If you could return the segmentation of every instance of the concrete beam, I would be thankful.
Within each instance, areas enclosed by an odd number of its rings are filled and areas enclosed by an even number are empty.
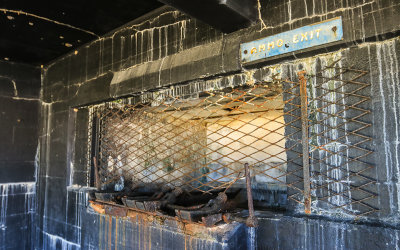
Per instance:
[[[185,0],[158,0],[161,2],[171,6],[189,15],[206,23],[223,32],[228,33],[250,26],[257,18],[257,0],[193,0],[189,1]]]

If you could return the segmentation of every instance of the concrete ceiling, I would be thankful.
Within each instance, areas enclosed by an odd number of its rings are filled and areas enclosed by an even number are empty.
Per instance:
[[[39,0],[34,1],[18,0],[0,0],[0,60],[5,60],[15,62],[19,62],[36,65],[44,64],[98,37],[163,5],[156,0],[115,0],[111,1],[99,0],[77,0],[61,1]]]
[[[18,0],[0,0],[0,60],[24,63],[34,65],[45,64],[70,51],[107,33],[147,13],[160,7],[165,3],[226,33],[248,26],[255,21],[256,13],[256,0],[116,0],[112,1],[100,0],[74,0],[64,1],[38,0],[34,1]]]

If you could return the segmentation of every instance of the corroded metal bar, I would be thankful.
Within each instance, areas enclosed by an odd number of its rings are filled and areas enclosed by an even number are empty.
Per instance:
[[[101,185],[99,171],[98,163],[96,157],[93,157],[94,170],[95,174],[95,185],[97,190],[100,190],[101,189]]]
[[[254,214],[254,208],[252,195],[251,182],[251,178],[250,174],[249,165],[250,164],[246,163],[244,165],[245,170],[246,182],[247,196],[248,204],[249,216],[247,220],[246,221],[246,225],[250,227],[256,227],[257,225],[257,219]]]
[[[308,112],[307,91],[306,87],[307,82],[305,76],[306,71],[299,71],[298,75],[300,83],[301,108],[302,132],[302,137],[303,159],[303,164],[304,200],[305,213],[310,215],[311,211],[311,202],[310,181],[310,176],[309,155],[309,151],[308,128]]]

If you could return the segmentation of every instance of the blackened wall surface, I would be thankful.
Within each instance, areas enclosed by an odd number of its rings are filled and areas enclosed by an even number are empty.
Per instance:
[[[360,249],[358,245],[350,244],[351,239],[363,240],[374,231],[388,237],[384,245],[370,245],[374,248],[394,248],[399,245],[397,228],[400,213],[398,188],[399,184],[398,127],[399,111],[399,68],[400,60],[398,32],[400,28],[398,20],[400,5],[399,1],[357,1],[325,1],[297,0],[292,1],[261,1],[261,14],[266,26],[258,24],[231,34],[223,34],[200,22],[172,9],[163,8],[143,18],[127,25],[100,39],[84,46],[46,66],[42,72],[43,88],[40,128],[40,167],[37,192],[39,204],[36,216],[36,249],[47,249],[68,247],[74,249],[95,249],[110,245],[119,248],[136,248],[125,242],[135,242],[137,234],[149,236],[150,226],[103,216],[86,209],[84,192],[79,186],[87,186],[85,152],[82,146],[87,140],[87,133],[83,125],[87,123],[86,114],[72,112],[71,108],[100,102],[125,96],[135,95],[144,91],[164,88],[179,84],[186,84],[203,90],[270,80],[272,75],[279,74],[282,78],[295,76],[297,71],[305,69],[312,73],[338,59],[342,66],[350,66],[370,72],[363,80],[372,83],[370,91],[372,115],[368,119],[373,125],[369,132],[373,139],[375,170],[369,173],[377,183],[376,187],[379,197],[374,203],[381,210],[373,216],[382,225],[377,227],[361,226],[345,222],[335,223],[325,220],[296,219],[288,216],[278,221],[265,218],[257,230],[257,237],[260,248],[273,249],[312,248],[316,249],[333,247],[335,241],[343,248]],[[342,15],[344,28],[344,42],[337,46],[283,56],[251,67],[243,67],[239,60],[239,44]],[[186,239],[181,234],[175,237],[166,230],[164,237],[177,240],[161,243],[160,248],[172,249]],[[215,248],[229,248],[236,235],[224,241],[214,235],[211,241]],[[122,233],[115,228],[122,223],[131,233]],[[268,241],[267,232],[274,231],[274,242]],[[71,136],[75,138],[75,151],[71,151]],[[324,227],[325,232],[313,237],[320,227]],[[175,86],[175,90],[182,93],[188,89]],[[206,246],[195,242],[192,248],[201,248]],[[107,237],[112,242],[103,242],[108,229]],[[150,236],[142,241],[154,242]],[[332,239],[323,242],[328,234]],[[72,127],[80,128],[72,134]],[[283,235],[295,238],[279,238]],[[389,222],[391,228],[383,227]],[[286,244],[288,239],[294,245]],[[143,248],[148,245],[138,245]]]
[[[34,161],[38,143],[38,118],[39,104],[40,80],[40,69],[24,65],[5,62],[0,62],[0,118],[1,122],[0,141],[0,183],[9,182],[19,182],[34,181]]]
[[[28,249],[31,245],[31,232],[33,217],[35,209],[35,172],[36,166],[35,161],[38,145],[39,95],[41,82],[40,75],[40,69],[25,65],[1,61],[0,66],[0,184],[0,197],[1,203],[0,207],[1,211],[0,222],[0,249]]]

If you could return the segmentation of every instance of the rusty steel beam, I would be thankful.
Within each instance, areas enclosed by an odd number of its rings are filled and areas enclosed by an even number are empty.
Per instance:
[[[307,82],[305,76],[306,71],[301,71],[297,73],[299,78],[300,85],[301,107],[302,134],[303,161],[303,172],[304,192],[303,190],[304,198],[304,208],[306,214],[311,214],[311,203],[310,180],[309,154],[308,119],[308,112],[307,89],[307,85],[306,87]]]

